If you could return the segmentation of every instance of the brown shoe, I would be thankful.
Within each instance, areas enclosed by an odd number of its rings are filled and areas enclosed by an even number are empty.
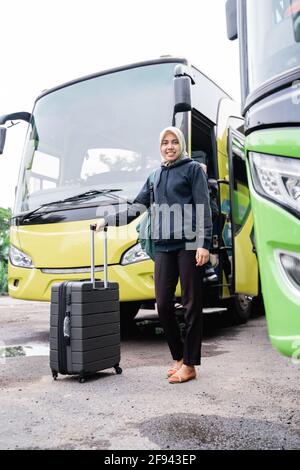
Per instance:
[[[170,377],[169,378],[169,383],[174,384],[188,382],[186,381],[192,380],[196,378],[196,370],[190,371],[190,372],[182,370],[182,368],[181,368]]]

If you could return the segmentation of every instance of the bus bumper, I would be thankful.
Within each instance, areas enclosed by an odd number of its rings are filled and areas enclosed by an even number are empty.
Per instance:
[[[75,280],[90,279],[90,275],[86,273],[67,274],[46,274],[41,269],[31,268],[33,269],[16,267],[9,263],[8,272],[8,277],[9,295],[14,298],[27,300],[46,301],[50,301],[52,284],[69,280]],[[108,281],[119,282],[120,292],[120,301],[146,300],[155,299],[154,291],[153,262],[149,260],[124,266],[120,265],[108,266]],[[103,273],[96,273],[96,279],[103,278]]]

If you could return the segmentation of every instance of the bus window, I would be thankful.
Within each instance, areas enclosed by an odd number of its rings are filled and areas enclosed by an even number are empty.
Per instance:
[[[35,200],[39,201],[40,195],[43,191],[51,190],[59,185],[60,169],[60,160],[58,157],[39,151],[35,151],[35,158],[27,164],[25,175],[26,185],[28,193]],[[27,201],[27,196],[23,202],[22,209],[25,210],[28,208]]]
[[[214,155],[214,151],[212,143],[213,141],[213,127],[212,123],[199,112],[195,109],[193,109],[192,114],[192,150],[191,157],[196,159],[200,163],[204,163],[207,167],[207,173],[209,177],[216,177],[215,165],[213,155]]]
[[[89,149],[86,153],[82,163],[80,178],[87,184],[93,184],[93,182],[99,183],[100,181],[106,182],[108,172],[110,180],[112,183],[115,179],[120,180],[120,172],[122,172],[126,175],[127,172],[134,173],[139,173],[142,169],[142,156],[139,154],[133,151],[123,149],[97,148],[95,149]]]
[[[249,84],[249,91],[251,92],[266,81],[288,70],[292,70],[298,65],[300,50],[299,40],[300,34],[300,4],[299,0],[292,2],[288,0],[253,0],[246,3],[247,11],[247,41]],[[256,11],[260,12],[259,16]]]

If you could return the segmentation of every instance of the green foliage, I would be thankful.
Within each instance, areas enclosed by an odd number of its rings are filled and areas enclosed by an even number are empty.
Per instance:
[[[9,209],[0,208],[0,294],[7,293],[8,289],[7,280],[7,270],[9,250],[9,222],[11,215],[11,210]]]

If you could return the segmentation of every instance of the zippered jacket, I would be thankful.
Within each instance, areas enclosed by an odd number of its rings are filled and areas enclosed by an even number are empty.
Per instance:
[[[205,248],[209,250],[211,245],[212,231],[212,221],[208,188],[206,176],[200,164],[187,156],[168,166],[163,165],[155,171],[153,190],[154,199],[153,216],[153,236],[157,251],[169,251],[184,248],[187,242],[194,244],[188,249]],[[151,184],[149,176],[133,203],[127,210],[127,224],[150,206],[150,200]],[[114,218],[114,225],[121,225],[121,219],[125,221],[124,217]],[[112,218],[107,216],[106,221],[108,225],[112,225]]]

